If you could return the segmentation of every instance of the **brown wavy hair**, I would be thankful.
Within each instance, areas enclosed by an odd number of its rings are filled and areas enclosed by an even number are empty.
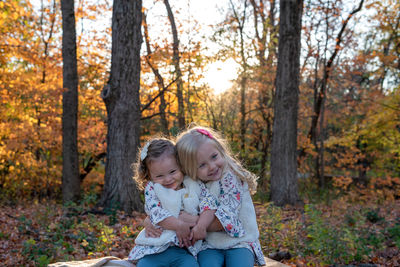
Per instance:
[[[148,166],[153,160],[158,158],[165,154],[169,155],[174,156],[176,160],[179,167],[181,167],[178,160],[177,150],[174,142],[173,141],[163,137],[157,137],[151,139],[147,141],[145,145],[139,149],[136,162],[132,166],[134,172],[134,176],[133,178],[136,182],[138,186],[141,191],[146,186],[147,182],[151,180],[150,177],[149,170]],[[147,152],[143,160],[141,158],[142,153],[145,146],[147,146]]]

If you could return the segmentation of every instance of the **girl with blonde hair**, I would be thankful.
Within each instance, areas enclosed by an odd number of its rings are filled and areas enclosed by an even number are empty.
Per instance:
[[[197,126],[189,129],[178,136],[176,144],[179,159],[183,172],[193,179],[202,181],[206,186],[212,195],[218,199],[218,207],[215,213],[216,220],[222,225],[224,231],[216,232],[208,232],[197,256],[199,265],[209,267],[215,266],[240,267],[259,265],[266,265],[261,248],[255,211],[250,192],[255,192],[257,184],[257,176],[245,169],[242,165],[234,156],[224,138],[217,132],[209,128]],[[196,241],[195,237],[192,242]]]

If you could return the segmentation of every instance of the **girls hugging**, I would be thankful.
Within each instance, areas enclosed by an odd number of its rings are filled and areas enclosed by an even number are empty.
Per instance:
[[[154,138],[150,140],[142,147],[139,158],[135,165],[136,170],[134,180],[144,189],[145,199],[145,210],[151,223],[155,227],[148,227],[140,232],[130,253],[128,259],[136,263],[138,267],[171,266],[221,266],[241,267],[259,265],[265,265],[264,257],[261,248],[255,212],[250,193],[256,191],[256,176],[244,168],[234,156],[225,141],[217,132],[205,127],[193,127],[179,135],[175,144],[170,140],[162,138]]]

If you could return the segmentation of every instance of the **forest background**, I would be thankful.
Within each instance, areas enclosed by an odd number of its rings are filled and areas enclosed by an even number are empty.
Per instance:
[[[270,166],[279,29],[279,3],[274,1],[232,1],[220,2],[218,12],[210,12],[206,19],[198,17],[193,1],[179,1],[171,4],[179,42],[179,76],[174,61],[173,31],[164,1],[144,1],[143,6],[140,95],[141,126],[140,135],[141,144],[151,135],[162,133],[174,137],[182,127],[194,122],[214,128],[222,132],[245,165],[260,177],[258,191],[255,197],[264,254],[292,265],[319,265],[368,263],[392,266],[399,264],[400,232],[400,145],[400,72],[399,1],[305,1],[302,18],[299,101],[297,139],[297,180],[302,204],[291,206],[275,206],[270,200]],[[44,266],[53,261],[113,255],[125,258],[141,225],[142,214],[121,212],[117,206],[94,210],[103,190],[105,173],[107,122],[106,107],[100,95],[109,78],[111,58],[111,1],[76,1],[77,51],[79,86],[78,140],[79,168],[82,190],[81,201],[62,204],[62,115],[63,75],[61,10],[59,1],[31,1],[10,0],[0,2],[0,82],[0,184],[1,218],[0,241],[1,261],[8,265],[31,265]],[[232,80],[229,87],[212,83],[228,75]],[[180,101],[177,88],[182,88]]]

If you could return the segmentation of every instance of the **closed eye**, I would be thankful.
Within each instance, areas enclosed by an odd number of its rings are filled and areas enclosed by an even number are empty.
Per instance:
[[[172,170],[171,169],[170,174],[172,174],[176,172],[176,170]]]
[[[198,168],[201,168],[205,166],[205,163],[203,163],[199,165]]]

